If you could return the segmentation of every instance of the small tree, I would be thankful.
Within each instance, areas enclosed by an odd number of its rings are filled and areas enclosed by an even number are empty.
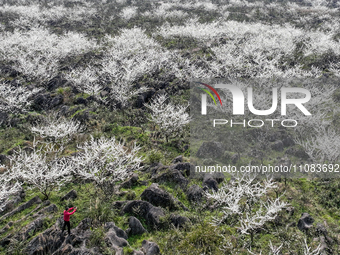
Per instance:
[[[7,174],[2,174],[0,177],[0,212],[2,212],[8,203],[11,196],[15,194],[20,191],[21,187],[20,183],[18,182],[17,181],[14,185],[10,183],[11,179]],[[0,167],[1,168],[2,168],[1,164]]]
[[[166,95],[160,95],[152,101],[150,105],[144,105],[152,111],[150,120],[154,123],[159,126],[165,137],[167,142],[170,136],[174,136],[180,134],[183,130],[184,126],[190,122],[190,118],[188,113],[186,113],[187,106],[175,105],[171,103],[166,103],[167,99],[168,99]]]
[[[38,89],[40,88],[29,89],[23,86],[15,86],[3,83],[0,83],[0,109],[1,111],[14,113],[23,112],[27,110],[27,109],[31,104],[33,95],[34,95],[42,89]]]
[[[116,142],[115,138],[108,139],[104,137],[102,137],[96,140],[91,136],[90,141],[84,143],[84,145],[78,147],[80,151],[73,159],[75,167],[74,171],[76,175],[85,180],[94,181],[98,188],[100,188],[104,193],[106,197],[111,196],[116,182],[126,179],[132,171],[139,169],[141,158],[137,156],[137,153],[140,148],[135,145],[130,151],[121,143]]]
[[[64,117],[59,117],[58,118],[56,114],[50,114],[50,115],[46,117],[45,122],[39,125],[37,123],[36,125],[31,127],[31,132],[37,134],[42,138],[46,138],[63,143],[67,141],[71,136],[76,134],[82,130],[83,128],[80,122],[78,121],[67,119]]]
[[[212,191],[212,193],[206,192],[207,197],[216,200],[219,206],[221,206],[223,215],[221,217],[213,219],[215,224],[220,224],[230,218],[235,218],[240,224],[239,230],[240,230],[242,234],[250,234],[252,244],[254,234],[257,229],[262,228],[265,223],[274,219],[279,211],[288,204],[280,200],[280,198],[276,198],[275,200],[267,199],[265,203],[263,200],[269,190],[275,188],[276,184],[271,177],[267,178],[262,181],[256,180],[256,174],[245,173],[243,174],[234,176],[229,183],[225,182],[217,192]]]
[[[29,189],[36,188],[43,194],[45,199],[48,199],[52,191],[59,188],[67,182],[71,181],[71,171],[73,170],[72,161],[71,161],[64,157],[59,158],[58,155],[63,149],[62,147],[57,150],[53,144],[43,144],[39,149],[36,142],[34,140],[33,145],[29,150],[32,152],[27,152],[27,150],[22,150],[20,147],[10,158],[11,163],[10,166],[10,174],[15,178],[22,181],[27,184]]]

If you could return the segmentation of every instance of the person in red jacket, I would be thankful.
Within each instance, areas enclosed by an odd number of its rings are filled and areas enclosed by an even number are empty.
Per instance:
[[[75,208],[71,207],[71,208],[66,207],[63,214],[64,216],[64,224],[62,230],[62,235],[64,231],[66,226],[68,227],[68,233],[70,236],[70,215],[71,215],[76,212],[77,208],[76,206]],[[75,209],[71,212],[69,212],[73,209]]]

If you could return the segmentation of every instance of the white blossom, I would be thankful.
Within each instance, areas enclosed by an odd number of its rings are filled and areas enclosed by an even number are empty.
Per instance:
[[[62,141],[66,139],[68,139],[73,135],[77,134],[83,130],[83,127],[79,121],[68,119],[64,117],[63,116],[59,117],[55,114],[51,114],[46,117],[46,118],[42,124],[37,124],[31,127],[31,132],[37,134],[42,138],[52,138],[55,140]]]
[[[44,195],[46,199],[48,199],[52,191],[59,188],[67,182],[71,181],[71,172],[73,169],[72,162],[64,157],[57,157],[62,149],[63,148],[56,148],[56,146],[52,144],[43,144],[38,148],[38,142],[34,141],[32,147],[24,150],[20,148],[16,151],[15,151],[13,155],[9,156],[11,162],[9,172],[14,179],[21,180],[27,184],[29,189],[37,188]]]
[[[7,112],[10,112],[15,113],[20,112],[27,111],[27,108],[31,105],[32,101],[32,97],[38,92],[42,89],[40,88],[36,88],[30,89],[26,87],[22,86],[15,86],[4,83],[0,83],[0,110]]]
[[[108,182],[113,183],[123,180],[128,177],[131,172],[139,169],[139,165],[142,159],[136,155],[140,148],[135,145],[130,151],[121,143],[116,141],[114,137],[110,139],[103,137],[95,140],[91,135],[91,139],[82,145],[78,145],[79,152],[72,158],[75,166],[74,173],[82,179],[94,181],[100,188]]]
[[[190,118],[186,110],[188,106],[175,105],[171,103],[167,103],[167,96],[163,94],[156,97],[149,105],[145,103],[145,106],[151,110],[151,116],[149,120],[159,126],[160,129],[167,139],[172,136],[179,134],[183,131],[184,126],[190,122]]]

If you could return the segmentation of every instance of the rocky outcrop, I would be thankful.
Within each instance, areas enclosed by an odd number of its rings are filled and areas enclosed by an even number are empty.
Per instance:
[[[125,181],[120,184],[120,188],[130,188],[138,184],[138,174],[134,173],[129,179]]]
[[[122,209],[122,213],[128,213],[138,217],[138,216],[143,218],[146,220],[146,224],[150,225],[151,226],[158,226],[160,223],[160,218],[165,216],[165,214],[162,208],[153,206],[151,203],[144,201],[139,200],[135,200],[133,201],[128,201],[124,206]]]
[[[25,253],[29,255],[48,254],[58,255],[61,254],[98,254],[92,248],[91,250],[86,248],[86,243],[89,239],[91,234],[90,228],[91,224],[91,220],[87,218],[80,222],[78,226],[71,230],[71,235],[65,237],[61,234],[62,218],[59,218],[56,223],[50,228],[46,230],[31,240],[28,244],[26,248]]]
[[[298,221],[297,227],[302,231],[304,232],[311,228],[313,225],[314,219],[307,213],[302,213],[302,214],[299,220]]]
[[[140,221],[136,218],[132,216],[130,217],[129,218],[129,227],[126,232],[127,232],[128,235],[140,235],[146,232],[147,232],[145,228],[142,225]]]
[[[30,207],[35,204],[39,204],[43,202],[41,200],[38,195],[27,202],[21,205],[15,209],[10,212],[7,213],[0,218],[0,220],[3,220],[9,217],[26,209]]]
[[[65,196],[63,196],[60,200],[62,201],[72,199],[76,199],[77,197],[77,192],[74,190],[69,191]]]
[[[190,186],[186,193],[187,197],[187,199],[191,202],[200,202],[202,200],[204,192],[202,188],[201,188],[197,185],[194,185]]]
[[[144,190],[142,194],[141,195],[141,199],[149,202],[153,205],[156,206],[160,206],[164,208],[169,207],[170,210],[176,210],[182,208],[184,208],[184,206],[181,202],[177,200],[171,195],[167,192],[159,188],[158,184],[154,183],[151,186]]]
[[[172,169],[176,169],[180,171],[183,176],[189,177],[192,171],[194,171],[195,166],[194,165],[187,162],[183,163],[182,162],[175,164],[170,167]]]
[[[206,174],[208,175],[205,175],[203,182],[203,186],[205,186],[215,191],[218,191],[218,184],[216,180],[210,175]]]
[[[171,214],[170,217],[170,223],[174,225],[176,227],[184,227],[185,225],[190,223],[190,222],[189,218],[188,218],[184,216],[173,214]]]
[[[146,255],[156,255],[160,254],[160,249],[158,245],[156,243],[145,240],[143,240],[142,245],[142,249],[141,249],[144,253]]]
[[[158,183],[162,183],[166,182],[178,184],[181,187],[185,189],[189,182],[181,173],[179,170],[175,169],[168,169],[168,170],[153,177],[152,177],[151,181],[154,182]]]

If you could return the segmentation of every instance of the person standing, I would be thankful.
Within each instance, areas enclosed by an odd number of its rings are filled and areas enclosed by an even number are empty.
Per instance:
[[[63,214],[64,216],[64,224],[62,230],[62,235],[65,229],[67,225],[68,228],[68,235],[70,235],[70,215],[74,214],[76,212],[77,208],[78,207],[72,207],[70,208],[66,207]],[[73,208],[74,210],[71,212],[70,212]]]

